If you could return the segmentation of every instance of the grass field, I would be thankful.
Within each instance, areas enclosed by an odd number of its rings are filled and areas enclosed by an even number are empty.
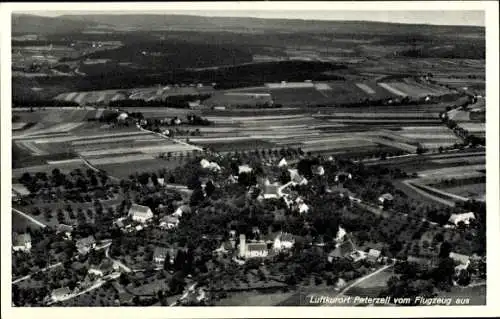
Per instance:
[[[136,173],[147,172],[156,172],[160,169],[171,169],[180,165],[183,163],[183,160],[178,158],[174,158],[167,160],[154,158],[156,159],[147,159],[131,161],[121,163],[107,164],[95,164],[98,168],[105,171],[110,175],[119,178],[127,178],[131,175]]]

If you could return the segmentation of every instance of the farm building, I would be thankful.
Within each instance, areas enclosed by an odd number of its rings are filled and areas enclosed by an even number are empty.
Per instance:
[[[308,205],[303,202],[302,202],[298,205],[298,209],[300,214],[307,213],[308,213],[310,209]]]
[[[149,207],[136,204],[134,204],[130,207],[128,215],[134,221],[142,223],[145,223],[153,218],[153,214],[150,208]]]
[[[466,225],[469,225],[471,220],[475,220],[475,216],[473,212],[467,212],[469,213],[457,214],[452,214],[449,219],[448,221],[450,224],[454,224],[456,226],[461,222],[462,222]]]
[[[32,246],[31,235],[28,233],[24,234],[15,234],[12,246],[14,251],[21,251],[28,252],[30,251]]]

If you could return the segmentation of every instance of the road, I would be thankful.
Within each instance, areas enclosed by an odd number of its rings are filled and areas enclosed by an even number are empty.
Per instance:
[[[63,264],[62,262],[58,262],[58,263],[48,266],[36,272],[25,276],[12,281],[12,284],[16,284],[22,281],[26,280],[30,278],[37,273],[42,272],[44,272],[48,270],[62,265]]]
[[[111,258],[109,254],[109,250],[111,245],[108,245],[106,248],[105,252],[105,256],[109,259],[114,263],[116,264],[122,269],[126,272],[132,272],[132,269],[131,269],[123,263],[121,261]]]
[[[167,139],[179,144],[183,145],[188,146],[199,151],[203,151],[203,148],[197,146],[183,141],[181,140],[166,136],[166,135],[148,130],[143,128],[139,126],[139,129],[142,131],[148,132],[156,135],[164,139]]]
[[[438,202],[447,206],[451,207],[455,207],[455,203],[432,195],[427,192],[416,187],[412,184],[410,180],[406,180],[402,182],[403,184],[419,194],[436,202]]]
[[[12,207],[12,211],[20,215],[29,220],[33,223],[43,228],[47,227],[47,225],[37,220],[25,213],[17,209],[13,208]]]
[[[76,293],[73,293],[67,296],[56,301],[49,301],[46,305],[48,306],[54,304],[55,302],[66,301],[74,298],[83,294],[87,293],[100,287],[109,281],[115,280],[116,279],[120,277],[121,273],[117,272],[119,273],[113,273],[109,275],[108,275],[106,279],[100,279],[90,287],[84,290],[80,291]]]
[[[80,159],[84,162],[84,164],[92,170],[96,172],[100,172],[102,171],[87,160],[87,159],[80,155],[79,154]],[[120,180],[119,178],[112,176],[113,175],[105,174],[112,180],[117,181],[119,182]]]
[[[358,285],[362,282],[380,273],[393,266],[394,266],[394,263],[385,266],[375,271],[360,278],[351,284],[347,286],[343,289],[337,294],[337,297],[341,297],[342,296],[349,290],[354,287]]]

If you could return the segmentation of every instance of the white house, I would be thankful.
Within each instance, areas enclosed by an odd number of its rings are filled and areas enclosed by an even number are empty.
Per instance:
[[[382,205],[386,203],[386,202],[390,202],[394,199],[393,198],[392,194],[386,193],[382,195],[378,198],[378,200]]]
[[[252,172],[252,168],[248,165],[246,164],[244,165],[240,165],[238,168],[238,174],[244,173],[248,173]]]
[[[335,241],[338,243],[343,241],[346,234],[347,234],[345,230],[346,229],[343,229],[340,225],[336,235]]]
[[[291,181],[293,185],[307,185],[308,182],[307,179],[299,174],[297,169],[288,169],[288,170],[290,174]]]
[[[200,162],[200,166],[201,164],[202,168],[209,169],[215,171],[220,171],[221,169],[221,167],[215,162],[209,162],[208,160],[204,159],[203,158]]]
[[[282,158],[278,164],[278,167],[286,167],[288,164],[285,158]]]
[[[145,223],[153,218],[153,214],[150,208],[146,206],[135,204],[134,204],[130,207],[128,215],[134,221],[142,223]]]
[[[466,225],[469,225],[471,220],[475,220],[475,216],[473,212],[467,212],[469,213],[456,214],[452,214],[449,219],[448,222],[455,225],[456,226],[461,222],[462,222]]]
[[[281,232],[275,239],[273,243],[273,249],[280,251],[286,249],[290,249],[294,246],[295,242],[294,236],[292,234],[286,233]]]
[[[303,202],[301,202],[298,207],[299,211],[300,214],[309,212],[309,206]]]
[[[183,217],[181,216],[185,213],[189,213],[191,210],[189,206],[187,205],[180,205],[172,215],[172,216],[179,217]]]
[[[13,241],[13,250],[16,251],[21,251],[28,252],[31,250],[32,244],[31,239],[31,235],[28,233],[24,234],[20,234],[16,235]]]

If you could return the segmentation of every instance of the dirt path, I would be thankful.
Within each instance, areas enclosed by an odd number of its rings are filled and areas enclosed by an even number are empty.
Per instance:
[[[35,219],[29,215],[17,209],[13,208],[12,207],[12,211],[18,214],[27,219],[33,223],[43,228],[47,227],[47,225]]]

